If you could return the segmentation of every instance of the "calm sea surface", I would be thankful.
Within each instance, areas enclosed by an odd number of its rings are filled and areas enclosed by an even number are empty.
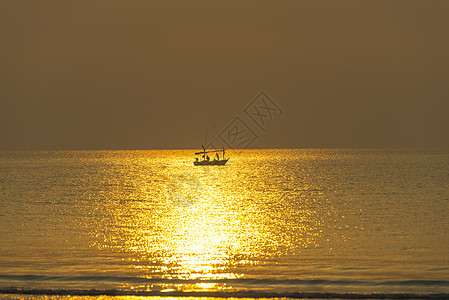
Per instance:
[[[216,292],[225,297],[236,291],[246,291],[286,293],[409,293],[416,294],[449,293],[449,150],[293,150],[229,150],[230,160],[226,166],[193,166],[193,150],[159,151],[102,151],[0,152],[0,294],[28,291],[45,294],[49,291],[68,290],[81,292],[92,289],[99,291],[117,290],[124,294],[148,291]]]

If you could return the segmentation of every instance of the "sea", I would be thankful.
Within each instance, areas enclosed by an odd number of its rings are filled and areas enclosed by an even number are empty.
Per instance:
[[[25,299],[82,298],[103,299],[152,297],[195,298],[377,298],[404,299],[449,298],[449,149],[278,149],[230,150],[225,153],[231,158],[225,166],[193,166],[194,150],[108,151],[0,151],[0,299]]]

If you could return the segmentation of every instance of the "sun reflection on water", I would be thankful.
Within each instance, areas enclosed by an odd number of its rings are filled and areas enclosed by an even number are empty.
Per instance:
[[[112,203],[106,208],[112,211],[111,223],[102,224],[106,242],[98,246],[122,253],[124,259],[145,278],[157,278],[187,280],[182,289],[196,289],[213,290],[229,288],[224,280],[243,278],[249,273],[253,276],[263,275],[263,265],[285,255],[296,255],[308,247],[319,247],[318,241],[322,234],[322,221],[319,189],[305,177],[301,187],[288,179],[298,173],[273,173],[271,167],[253,162],[264,158],[237,156],[224,167],[194,167],[191,162],[184,160],[184,153],[178,151],[160,159],[156,158],[133,161],[123,168],[129,170],[122,173],[121,186],[133,186],[130,190],[121,189],[111,198],[128,200]],[[180,288],[172,285],[161,284],[159,288],[176,289]]]

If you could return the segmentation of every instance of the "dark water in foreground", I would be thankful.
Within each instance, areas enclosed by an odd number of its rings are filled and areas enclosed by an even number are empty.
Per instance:
[[[391,299],[406,292],[408,298],[418,297],[449,296],[449,150],[229,150],[231,159],[226,166],[192,166],[192,150],[171,151],[112,151],[0,152],[0,294],[18,293],[25,297],[26,293],[76,295],[184,295],[234,297],[314,296],[324,298],[333,293],[332,297],[347,297],[346,293],[355,293],[369,297],[387,293]]]

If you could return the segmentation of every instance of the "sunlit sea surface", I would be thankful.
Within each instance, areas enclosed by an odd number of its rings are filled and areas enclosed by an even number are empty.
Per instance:
[[[247,292],[246,296],[297,293],[361,293],[406,293],[425,295],[449,292],[449,150],[302,150],[228,150],[231,158],[226,166],[193,166],[193,150],[135,151],[0,152],[0,294],[24,293],[44,294],[70,290],[72,295],[92,290],[99,294],[118,293],[122,295],[176,295],[193,292],[197,295],[235,296],[235,292]]]

